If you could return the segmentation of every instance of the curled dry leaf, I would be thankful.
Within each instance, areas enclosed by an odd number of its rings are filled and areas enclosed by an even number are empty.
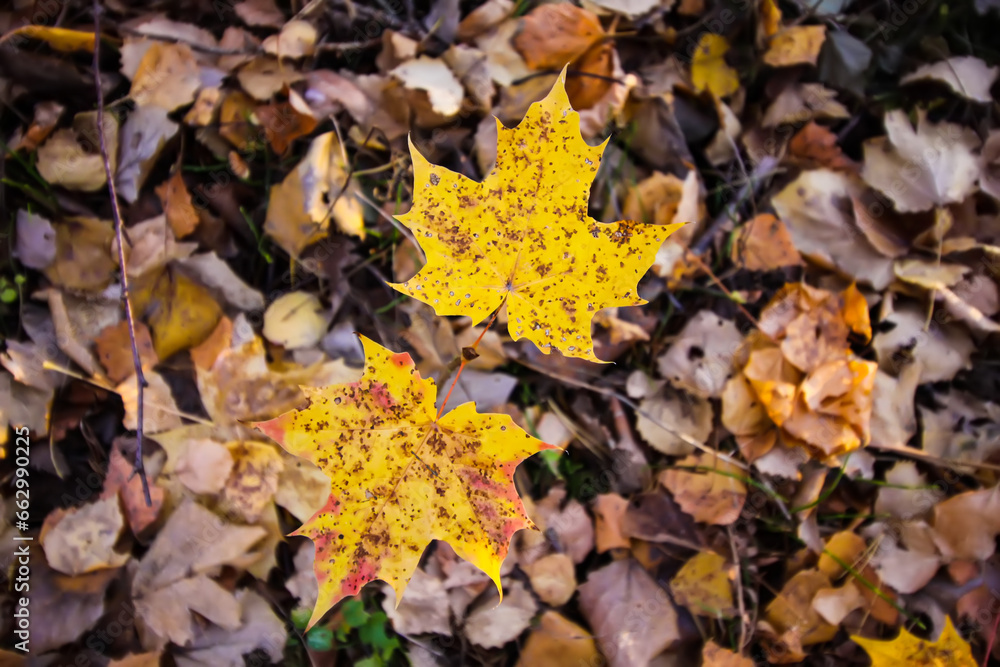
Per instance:
[[[698,521],[716,525],[729,525],[739,518],[746,496],[746,485],[740,480],[744,472],[734,464],[711,455],[698,453],[685,458],[660,474],[659,481],[673,496],[682,509]],[[695,468],[695,470],[685,470],[681,468]]]
[[[422,126],[432,126],[441,124],[453,117],[460,111],[465,94],[462,84],[444,61],[426,56],[421,56],[403,63],[391,71],[391,75],[398,80],[409,90],[415,92],[419,91],[426,96],[426,102],[415,96],[411,98],[411,107],[416,108],[423,107],[424,114],[419,114],[418,124]]]

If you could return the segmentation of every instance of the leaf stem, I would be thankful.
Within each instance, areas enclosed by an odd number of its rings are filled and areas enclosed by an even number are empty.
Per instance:
[[[499,313],[505,304],[506,298],[506,293],[502,302],[495,310],[483,330],[473,344],[467,348],[463,348],[461,355],[460,353],[461,361],[458,370],[440,407],[435,421],[440,419],[453,391],[456,386],[465,367],[470,361],[476,359],[477,354],[468,359],[464,351],[467,349],[476,350],[487,332],[496,320]]]

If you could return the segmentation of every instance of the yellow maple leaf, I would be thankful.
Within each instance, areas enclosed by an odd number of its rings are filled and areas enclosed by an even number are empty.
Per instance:
[[[365,372],[360,381],[319,388],[301,387],[311,403],[305,410],[291,410],[274,419],[253,424],[290,453],[313,462],[331,479],[331,493],[325,506],[293,534],[307,536],[316,544],[315,571],[319,585],[319,596],[310,621],[310,628],[340,599],[357,593],[366,583],[380,578],[395,589],[397,605],[425,547],[434,539],[446,540],[460,556],[487,573],[500,590],[500,567],[515,531],[532,526],[511,479],[518,464],[532,454],[555,447],[534,438],[517,426],[508,415],[477,413],[471,401],[438,418],[435,407],[436,387],[431,379],[422,379],[409,354],[393,352],[362,336],[366,359]]]
[[[696,90],[700,92],[706,89],[719,98],[725,97],[734,93],[739,89],[740,84],[738,75],[735,70],[728,65],[724,58],[730,47],[728,42],[723,36],[705,32],[701,37],[692,58],[691,69],[692,82]]]
[[[862,646],[872,661],[872,667],[894,667],[898,665],[907,665],[913,667],[978,667],[972,655],[970,645],[958,634],[949,616],[945,616],[945,625],[938,639],[932,642],[913,636],[903,627],[898,637],[892,640],[884,641],[863,638],[855,635],[850,635],[852,640]]]
[[[415,184],[413,205],[408,213],[396,217],[413,232],[429,261],[412,279],[392,287],[433,307],[438,315],[469,315],[476,325],[506,302],[510,336],[532,340],[546,354],[554,348],[566,355],[600,362],[594,354],[590,328],[593,316],[602,308],[646,304],[637,294],[637,282],[651,264],[660,245],[680,224],[655,226],[631,221],[603,224],[587,216],[590,182],[597,172],[607,140],[598,146],[588,146],[579,133],[579,116],[571,107],[565,91],[565,70],[544,99],[532,105],[517,128],[508,129],[497,120],[498,146],[496,166],[482,184],[427,161],[410,142]]]

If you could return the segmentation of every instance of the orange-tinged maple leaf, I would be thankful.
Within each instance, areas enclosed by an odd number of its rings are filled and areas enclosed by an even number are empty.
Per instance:
[[[343,597],[356,594],[366,583],[380,578],[396,590],[397,605],[426,546],[433,539],[447,540],[459,555],[486,572],[500,589],[500,567],[515,531],[532,526],[512,482],[515,469],[522,460],[543,449],[556,448],[525,433],[508,415],[476,413],[473,402],[466,403],[439,418],[435,409],[436,387],[431,379],[422,379],[409,354],[393,352],[362,336],[366,360],[365,372],[359,382],[333,385],[320,389],[301,387],[311,402],[305,410],[292,410],[274,419],[253,424],[291,453],[315,463],[331,480],[331,494],[325,506],[293,534],[307,536],[316,544],[315,571],[319,585],[319,596],[310,621],[310,627]]]
[[[915,637],[902,627],[896,639],[885,641],[867,639],[852,634],[851,639],[861,645],[872,661],[872,667],[894,667],[898,665],[908,665],[914,667],[978,667],[969,645],[957,632],[950,618],[945,616],[945,625],[938,639],[932,642]]]
[[[438,315],[466,315],[478,324],[506,301],[510,336],[532,340],[546,354],[554,347],[567,356],[600,361],[594,354],[590,327],[593,316],[602,308],[646,304],[637,294],[637,282],[651,265],[661,244],[681,224],[649,225],[631,221],[603,224],[587,216],[590,186],[608,140],[596,147],[589,146],[580,135],[579,115],[571,108],[565,89],[565,70],[547,96],[531,106],[518,127],[508,130],[497,119],[498,145],[496,166],[482,184],[427,161],[410,142],[415,184],[412,209],[397,218],[411,229],[427,257],[427,264],[410,280],[392,287],[433,307]]]

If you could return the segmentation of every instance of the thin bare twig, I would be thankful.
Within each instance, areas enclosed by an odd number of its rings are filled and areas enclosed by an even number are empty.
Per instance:
[[[693,253],[700,255],[707,249],[715,235],[728,221],[736,221],[739,210],[745,202],[751,200],[761,186],[777,169],[779,163],[777,159],[771,156],[764,156],[756,166],[746,182],[735,199],[726,206],[697,240],[689,246]]]
[[[147,507],[152,506],[148,482],[145,472],[142,456],[143,449],[144,389],[148,385],[144,376],[136,339],[134,316],[130,299],[130,293],[124,248],[125,242],[122,219],[110,161],[104,124],[104,97],[100,69],[100,15],[102,10],[100,0],[93,0],[94,34],[93,70],[97,100],[97,126],[101,156],[107,181],[118,248],[118,257],[121,274],[122,300],[128,327],[137,387],[137,423],[136,435],[137,445],[133,473],[139,475]]]

